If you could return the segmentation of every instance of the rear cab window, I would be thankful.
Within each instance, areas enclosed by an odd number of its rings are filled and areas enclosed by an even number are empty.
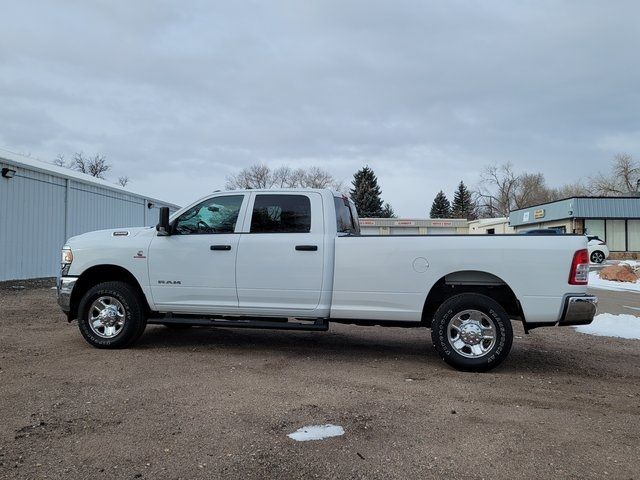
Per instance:
[[[337,232],[340,234],[359,235],[360,231],[358,219],[354,209],[346,197],[339,197],[335,196],[334,201],[336,216]]]

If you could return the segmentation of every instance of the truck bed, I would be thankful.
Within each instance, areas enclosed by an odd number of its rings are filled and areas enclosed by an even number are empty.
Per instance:
[[[438,282],[468,284],[487,282],[507,285],[517,298],[528,323],[549,323],[559,320],[565,294],[585,292],[585,286],[569,285],[568,278],[574,252],[586,247],[586,238],[580,235],[542,236],[508,235],[409,235],[405,236],[343,236],[335,239],[335,261],[331,318],[368,318],[375,320],[420,321],[427,295]]]

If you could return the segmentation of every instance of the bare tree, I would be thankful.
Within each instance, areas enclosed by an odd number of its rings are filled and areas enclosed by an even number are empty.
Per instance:
[[[234,175],[227,177],[226,188],[231,190],[236,189],[245,189],[294,188],[331,188],[341,191],[343,190],[342,183],[338,181],[327,171],[318,167],[303,168],[293,169],[288,166],[283,166],[272,170],[271,168],[264,164],[253,164]]]
[[[254,164],[243,169],[237,174],[227,177],[226,188],[229,189],[241,189],[270,188],[274,186],[273,181],[274,181],[273,174],[268,166],[264,164]]]
[[[111,169],[111,165],[107,163],[105,155],[96,154],[92,156],[86,156],[81,152],[76,152],[73,156],[72,160],[67,162],[63,154],[58,154],[52,162],[55,165],[67,168],[102,179],[105,179],[104,174]],[[129,184],[130,180],[128,176],[121,176],[115,183],[123,187]]]
[[[62,167],[67,167],[67,164],[63,154],[58,154],[54,160],[51,162],[55,165]]]
[[[273,182],[273,187],[282,188],[288,188],[292,187],[291,183],[292,181],[291,179],[295,172],[291,168],[287,166],[283,166],[276,169],[272,172]]]
[[[576,184],[567,184],[560,187],[551,189],[553,199],[557,200],[571,197],[584,196],[589,195],[591,190],[581,182],[577,182]]]
[[[480,183],[476,191],[476,199],[483,216],[495,217],[500,216],[507,216],[512,207],[514,197],[519,181],[518,176],[514,173],[512,163],[506,163],[500,166],[494,165],[485,167],[481,175]]]
[[[511,210],[526,208],[530,206],[553,201],[563,198],[586,195],[590,191],[580,182],[565,185],[558,188],[549,188],[542,173],[515,173],[511,164],[507,163],[499,166],[495,165],[486,167],[481,176],[481,180],[475,192],[475,197],[479,207],[481,216],[507,216]]]
[[[594,195],[611,196],[619,196],[640,193],[640,164],[636,161],[628,154],[618,154],[613,158],[611,172],[608,174],[599,173],[590,179],[589,185],[589,189]]]
[[[538,173],[534,174],[528,173],[523,173],[517,177],[518,181],[514,192],[512,206],[517,209],[525,208],[529,206],[548,202],[554,200],[553,195],[553,191],[548,188],[543,173]]]
[[[307,170],[304,178],[307,187],[312,188],[325,188],[329,187],[335,183],[333,176],[328,172],[318,167],[312,167]]]
[[[85,157],[82,152],[74,153],[73,162],[71,168],[78,171],[92,176],[98,178],[104,179],[104,173],[105,173],[112,168],[106,161],[106,157],[100,154],[96,154],[92,157]]]

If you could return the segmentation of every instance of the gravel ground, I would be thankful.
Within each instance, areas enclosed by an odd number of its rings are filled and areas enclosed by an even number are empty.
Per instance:
[[[49,289],[0,290],[0,478],[344,478],[598,478],[640,478],[640,354],[638,341],[586,336],[569,329],[539,329],[526,337],[518,324],[511,357],[498,369],[486,374],[459,373],[447,367],[434,353],[427,330],[334,325],[328,333],[209,329],[173,331],[160,326],[149,327],[135,348],[113,351],[95,350],[83,341],[75,323],[68,324],[55,304],[55,292]],[[286,436],[302,426],[329,423],[344,427],[345,435],[320,441],[297,443]]]

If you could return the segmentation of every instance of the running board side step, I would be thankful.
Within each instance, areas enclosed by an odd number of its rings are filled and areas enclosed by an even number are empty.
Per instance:
[[[270,329],[291,330],[316,331],[327,331],[329,327],[329,323],[328,319],[318,319],[313,322],[308,322],[272,321],[261,319],[247,319],[231,320],[214,318],[182,317],[173,316],[164,318],[160,317],[149,318],[147,324],[180,324],[198,326],[241,328]]]

